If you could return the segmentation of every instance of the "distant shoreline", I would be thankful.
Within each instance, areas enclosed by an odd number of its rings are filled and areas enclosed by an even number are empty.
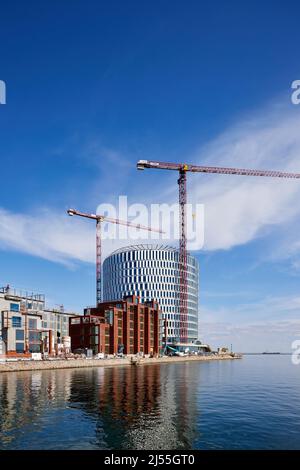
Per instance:
[[[244,352],[239,354],[246,355],[266,355],[266,356],[270,355],[274,356],[272,355],[291,355],[294,353],[286,352],[254,352]]]
[[[221,360],[229,360],[240,359],[242,356],[221,355],[217,356],[199,356],[177,357],[142,358],[137,365],[133,365],[130,358],[118,359],[120,358],[110,359],[103,359],[99,360],[93,359],[77,359],[45,361],[29,361],[7,362],[0,363],[0,373],[11,372],[18,372],[42,370],[74,369],[79,368],[104,367],[126,366],[139,367],[143,365],[147,365],[163,363],[167,363],[190,362],[195,361],[202,362]]]

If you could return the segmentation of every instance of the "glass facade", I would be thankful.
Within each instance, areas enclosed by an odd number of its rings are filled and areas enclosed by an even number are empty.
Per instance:
[[[179,251],[171,247],[147,245],[139,245],[118,250],[105,259],[103,266],[103,301],[120,300],[125,295],[136,295],[140,297],[141,302],[154,299],[158,301],[163,314],[163,318],[167,320],[168,326],[167,336],[169,341],[178,341],[180,330],[179,290],[180,285],[179,268]],[[187,261],[188,303],[188,341],[195,341],[198,337],[198,298],[199,266],[197,260],[192,256],[188,254]]]

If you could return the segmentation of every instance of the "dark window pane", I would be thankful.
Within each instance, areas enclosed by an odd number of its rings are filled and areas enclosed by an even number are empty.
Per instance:
[[[40,333],[38,332],[33,331],[29,331],[29,342],[38,342],[40,339]]]
[[[16,312],[20,311],[19,310],[19,304],[15,303],[10,303],[10,310]]]
[[[16,341],[24,341],[24,330],[16,330]]]
[[[29,324],[29,329],[37,329],[37,320],[35,319],[29,319],[28,326]]]
[[[17,328],[21,327],[21,319],[22,321],[21,317],[17,317],[13,316],[12,319],[12,327],[17,327]]]
[[[16,343],[16,352],[21,353],[25,352],[24,351],[24,343]]]

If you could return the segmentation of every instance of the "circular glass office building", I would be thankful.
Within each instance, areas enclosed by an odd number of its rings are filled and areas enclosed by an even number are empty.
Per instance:
[[[158,301],[163,314],[163,319],[167,319],[167,334],[168,342],[175,342],[179,340],[180,332],[179,285],[179,250],[168,246],[150,245],[137,245],[119,249],[106,258],[103,264],[103,301],[120,300],[125,295],[138,295],[142,302],[154,299]],[[188,342],[193,342],[198,339],[198,300],[199,266],[195,257],[187,255],[188,306]]]

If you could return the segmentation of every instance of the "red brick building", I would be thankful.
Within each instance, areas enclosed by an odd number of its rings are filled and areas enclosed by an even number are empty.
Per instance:
[[[160,322],[160,310],[157,302],[153,301],[140,304],[138,296],[130,296],[118,301],[105,302],[98,305],[98,307],[85,309],[84,316],[79,316],[70,318],[69,329],[69,333],[71,337],[72,350],[80,348],[85,348],[92,349],[95,354],[102,352],[109,354],[116,354],[121,351],[125,354],[134,354],[138,353],[151,354],[157,354],[159,350]]]

